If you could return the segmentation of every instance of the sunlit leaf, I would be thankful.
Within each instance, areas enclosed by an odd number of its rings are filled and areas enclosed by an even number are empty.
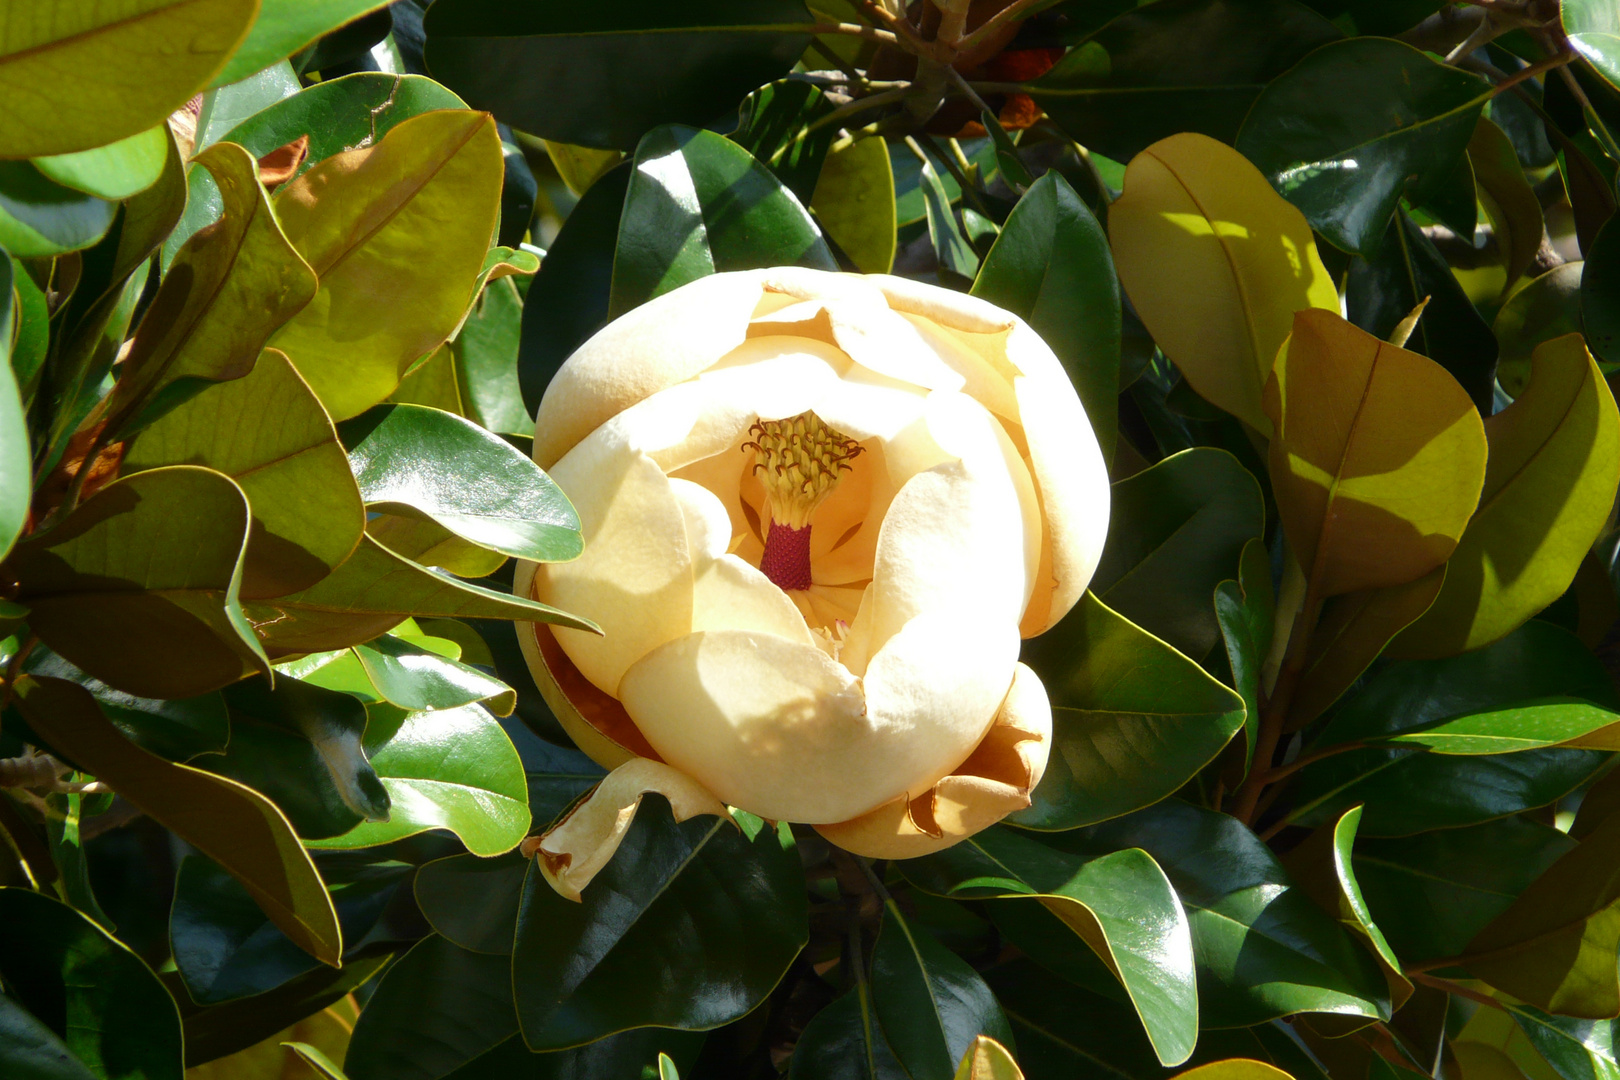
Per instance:
[[[249,33],[222,70],[213,78],[213,85],[218,86],[235,82],[299,51],[324,35],[384,4],[379,0],[262,0],[260,11]]]
[[[887,273],[892,269],[896,247],[896,216],[893,173],[884,139],[867,138],[830,150],[822,167],[809,204],[827,235],[863,273]]]

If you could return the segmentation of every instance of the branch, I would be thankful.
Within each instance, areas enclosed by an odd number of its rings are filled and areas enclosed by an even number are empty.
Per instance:
[[[1014,0],[1010,4],[965,37],[957,45],[957,51],[965,53],[970,52],[1010,23],[1022,18],[1030,9],[1043,2],[1043,0]]]

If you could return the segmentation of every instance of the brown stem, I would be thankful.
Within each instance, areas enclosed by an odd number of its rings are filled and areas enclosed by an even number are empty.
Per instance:
[[[1262,782],[1266,784],[1272,784],[1317,761],[1345,752],[1365,748],[1368,744],[1362,741],[1352,741],[1334,745],[1312,753],[1303,755],[1291,762],[1266,771],[1263,775]]]
[[[1320,614],[1322,600],[1309,587],[1304,604],[1293,627],[1283,669],[1262,713],[1250,772],[1235,794],[1231,814],[1246,824],[1253,824],[1262,792],[1267,785],[1273,759],[1286,724],[1288,712],[1304,668],[1310,641]]]
[[[1489,96],[1494,97],[1529,79],[1556,68],[1560,68],[1575,60],[1574,52],[1563,52],[1546,60],[1537,62],[1519,70],[1500,82],[1492,90]]]
[[[1489,1006],[1505,1012],[1508,1011],[1503,1003],[1494,998],[1451,980],[1430,976],[1408,969],[1405,973],[1412,981],[1475,1001],[1480,1004]]]

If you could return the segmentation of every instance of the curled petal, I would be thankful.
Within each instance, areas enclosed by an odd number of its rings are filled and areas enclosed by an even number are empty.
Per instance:
[[[761,272],[712,274],[648,302],[607,325],[571,355],[550,382],[538,410],[534,455],[536,462],[548,469],[589,433],[636,402],[701,372],[744,340],[747,324],[761,298]]]
[[[1030,668],[1019,663],[1012,685],[991,728],[969,759],[932,788],[916,797],[902,796],[853,820],[815,827],[828,840],[859,855],[886,859],[915,858],[948,847],[1030,805],[1030,794],[1044,773],[1050,750],[1052,726],[1051,709],[1044,687]]]
[[[657,793],[668,799],[676,823],[701,814],[728,816],[727,808],[716,797],[687,775],[660,762],[637,757],[617,767],[545,834],[524,841],[523,854],[534,856],[544,877],[562,897],[579,903],[583,889],[611,859],[628,830],[645,794]]]

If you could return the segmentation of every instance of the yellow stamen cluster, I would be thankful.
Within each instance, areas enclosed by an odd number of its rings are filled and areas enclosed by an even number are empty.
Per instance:
[[[810,411],[791,418],[756,422],[750,429],[753,440],[743,444],[743,450],[755,453],[755,470],[763,482],[772,521],[794,529],[806,528],[815,510],[836,487],[842,472],[852,469],[850,462],[864,451],[856,441],[833,429]]]

